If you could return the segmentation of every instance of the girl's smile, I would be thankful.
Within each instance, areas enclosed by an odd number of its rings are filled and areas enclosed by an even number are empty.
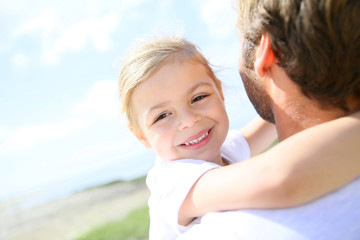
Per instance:
[[[198,134],[189,138],[185,143],[179,145],[185,149],[190,150],[196,150],[206,145],[209,141],[211,137],[211,129],[207,129],[207,130],[202,131]],[[199,136],[200,134],[200,137],[196,137]]]

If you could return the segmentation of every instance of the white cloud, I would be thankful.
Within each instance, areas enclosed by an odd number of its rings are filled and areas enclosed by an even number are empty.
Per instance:
[[[6,140],[7,142],[10,135],[10,130],[4,126],[1,126],[0,124],[0,146],[4,144],[5,144]]]
[[[101,51],[105,51],[111,48],[113,44],[111,39],[110,36],[111,34],[115,29],[117,25],[118,20],[118,16],[114,13],[103,17],[102,19],[96,20],[92,22],[92,29],[89,33],[94,44],[97,50]]]
[[[58,38],[51,41],[43,52],[43,58],[46,63],[51,64],[58,63],[61,55],[67,51],[71,51],[76,52],[85,49],[87,46],[92,44],[95,49],[102,52],[111,49],[113,42],[111,36],[117,26],[118,18],[117,14],[113,13],[101,17],[97,17],[89,18],[76,22],[61,31]]]
[[[91,170],[97,169],[102,166],[110,165],[113,163],[118,163],[124,161],[126,161],[132,157],[139,155],[148,151],[130,132],[129,130],[124,131],[119,141],[105,141],[96,143],[77,150],[67,159],[57,164],[62,165],[65,169],[70,163],[77,172],[81,171],[80,169],[85,172]],[[131,151],[131,149],[136,149],[136,151]]]
[[[14,21],[11,21],[13,31],[7,41],[12,42],[21,37],[31,37],[40,42],[41,51],[39,55],[44,64],[53,65],[59,64],[63,55],[69,52],[78,52],[90,47],[98,51],[103,52],[112,49],[114,44],[112,36],[121,22],[121,18],[131,15],[137,15],[137,6],[149,1],[150,0],[123,0],[119,1],[115,0],[104,1],[98,0],[90,0],[85,2],[81,2],[66,0],[56,3],[51,1],[35,0],[30,5],[27,1],[22,0],[17,4],[0,4],[3,9],[0,9],[0,13],[6,10],[6,14],[14,17]],[[162,0],[161,6],[168,4],[169,0]]]
[[[25,54],[21,53],[16,53],[18,54],[13,55],[11,59],[11,63],[14,68],[19,69],[17,68],[22,68],[22,69],[27,67],[28,65],[28,58]]]
[[[235,21],[235,11],[232,7],[233,0],[198,0],[197,2],[200,8],[200,16],[201,20],[207,24],[209,32],[214,38],[218,38],[222,39],[227,37],[233,34],[235,26],[234,27]]]
[[[41,55],[42,59],[45,64],[58,64],[62,55],[67,52],[75,52],[83,50],[87,47],[92,47],[101,52],[111,49],[113,45],[111,35],[115,30],[118,24],[119,20],[118,12],[113,9],[109,9],[103,13],[93,10],[89,3],[89,7],[84,6],[84,8],[77,9],[76,13],[67,10],[72,6],[55,7],[42,10],[39,15],[28,19],[24,19],[22,23],[12,32],[11,36],[13,40],[25,36],[31,36],[40,40],[42,51]]]
[[[115,119],[119,117],[120,103],[118,98],[117,83],[115,80],[102,80],[93,85],[88,92],[83,100],[78,104],[74,107],[73,111],[75,115],[80,116],[89,116],[94,119],[100,119],[104,121],[110,121]]]
[[[32,148],[34,147],[52,140],[64,138],[74,133],[83,129],[89,125],[89,122],[81,119],[71,119],[60,122],[51,124],[37,125],[31,125],[22,127],[13,131],[8,129],[6,131],[7,139],[3,140],[0,144],[0,152],[4,152],[20,150]],[[5,130],[2,131],[5,132]]]
[[[22,24],[13,31],[12,36],[13,38],[17,38],[26,35],[31,35],[36,34],[40,32],[42,38],[45,38],[54,30],[56,21],[59,17],[59,13],[58,9],[52,8],[54,9],[47,9],[42,12],[43,13],[38,16],[34,17],[35,18],[25,20],[23,24]]]
[[[21,127],[17,129],[10,129],[0,125],[0,152],[6,152],[26,149],[30,149],[54,140],[66,138],[71,136],[75,133],[83,130],[96,123],[106,123],[115,122],[118,124],[122,124],[118,121],[120,117],[119,110],[120,109],[119,102],[117,95],[117,84],[115,80],[104,80],[98,82],[92,86],[82,100],[72,109],[73,113],[73,116],[66,120],[54,123],[50,123],[42,125],[29,125]]]

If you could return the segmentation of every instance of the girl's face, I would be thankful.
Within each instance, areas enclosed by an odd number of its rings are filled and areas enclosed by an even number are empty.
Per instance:
[[[220,148],[226,137],[229,126],[229,122],[221,93],[219,92],[213,79],[208,75],[205,67],[199,63],[193,63],[185,61],[180,62],[175,60],[166,64],[158,71],[134,90],[132,98],[136,118],[141,133],[135,134],[146,147],[150,147],[154,149],[159,157],[166,161],[191,158],[213,162],[221,164]]]

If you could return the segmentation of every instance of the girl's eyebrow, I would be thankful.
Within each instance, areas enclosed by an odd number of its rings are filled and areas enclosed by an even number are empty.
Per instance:
[[[169,102],[170,101],[164,101],[166,102],[162,102],[151,107],[146,113],[147,116],[150,112],[151,112],[158,109],[163,107],[167,105]]]
[[[213,87],[211,86],[213,85],[206,81],[202,81],[196,84],[190,88],[189,88],[187,92],[190,93],[194,92],[196,89],[200,87],[205,85]]]

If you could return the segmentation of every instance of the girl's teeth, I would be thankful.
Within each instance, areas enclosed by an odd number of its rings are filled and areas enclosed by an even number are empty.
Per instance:
[[[198,143],[203,140],[207,135],[208,137],[208,132],[206,132],[206,133],[197,139],[191,141],[187,143],[184,144],[187,146],[192,145]]]

